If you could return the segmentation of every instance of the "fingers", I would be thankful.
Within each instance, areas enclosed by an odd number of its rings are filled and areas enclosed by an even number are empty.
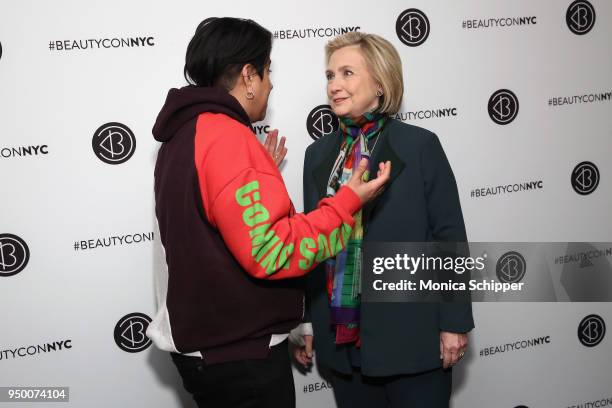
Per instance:
[[[288,151],[288,149],[283,145],[285,145],[286,137],[283,136],[274,153],[273,152],[273,157],[275,162],[277,166],[283,161]]]
[[[363,174],[367,169],[368,167],[368,159],[364,157],[360,161],[358,165],[357,169],[354,170],[351,176],[351,180],[349,181],[362,180]]]
[[[387,162],[379,164],[379,169],[377,173],[377,178],[371,181],[373,187],[377,190],[381,189],[388,181],[390,177],[391,171],[391,162],[387,160]]]
[[[273,130],[268,132],[266,136],[266,138],[264,142],[264,146],[265,148],[271,156],[273,156],[275,151],[277,142],[278,131],[279,130],[275,129]]]
[[[293,350],[294,357],[296,361],[300,364],[304,366],[307,364],[306,357],[305,353],[302,347],[295,347]]]
[[[306,350],[305,352],[305,347],[296,347],[294,350],[294,356],[295,360],[305,368],[309,368],[307,367],[312,364],[312,357],[308,356]]]
[[[265,139],[264,143],[264,147],[268,153],[272,158],[276,166],[280,165],[286,156],[288,149],[285,147],[286,137],[282,136],[279,143],[278,140],[278,129],[273,129],[268,132]]]
[[[279,144],[277,150],[281,151],[283,150],[287,151],[286,150],[285,146],[286,138],[285,136],[282,136]],[[278,130],[275,130],[276,134],[278,134]]]
[[[443,368],[446,369],[458,363],[465,353],[467,348],[467,335],[455,333],[441,332],[440,339],[440,357],[443,361]]]
[[[308,358],[312,358],[313,353],[313,336],[311,335],[305,335],[303,337],[305,344],[305,352]]]
[[[271,147],[271,149],[275,150],[277,145],[278,129],[275,129],[270,131],[269,131],[266,137],[266,141],[270,140],[269,141],[270,148],[268,148],[269,152]]]

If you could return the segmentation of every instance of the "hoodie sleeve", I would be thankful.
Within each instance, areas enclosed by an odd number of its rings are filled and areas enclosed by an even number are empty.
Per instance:
[[[246,127],[224,116],[209,117],[203,116],[198,121],[196,132],[196,167],[205,213],[212,226],[218,229],[230,251],[245,270],[252,276],[262,279],[281,279],[301,276],[309,272],[319,263],[335,255],[346,247],[354,222],[352,215],[361,208],[361,201],[349,187],[342,187],[335,196],[321,200],[315,210],[307,214],[296,214],[279,172],[263,146]]]

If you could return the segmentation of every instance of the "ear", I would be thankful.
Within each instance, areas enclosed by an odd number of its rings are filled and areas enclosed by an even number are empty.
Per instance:
[[[252,64],[248,63],[243,66],[241,70],[241,76],[247,81],[252,80],[254,75],[258,75],[256,70]]]
[[[245,64],[242,68],[240,73],[242,80],[242,82],[247,90],[252,92],[253,90],[254,80],[254,76],[257,75],[256,71],[252,64],[248,63],[250,64]]]

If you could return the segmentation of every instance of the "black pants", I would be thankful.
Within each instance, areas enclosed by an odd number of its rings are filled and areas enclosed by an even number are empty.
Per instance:
[[[199,408],[295,408],[295,392],[293,376],[289,357],[287,341],[271,348],[268,358],[260,360],[246,360],[210,365],[205,364],[205,360],[195,357],[190,357],[172,353],[172,358],[182,378],[185,389],[192,394]]]
[[[369,377],[361,375],[359,368],[355,368],[352,375],[347,375],[332,371],[331,380],[336,401],[338,408],[448,408],[450,399],[452,383],[452,371],[439,369],[412,375],[400,375],[388,377]]]

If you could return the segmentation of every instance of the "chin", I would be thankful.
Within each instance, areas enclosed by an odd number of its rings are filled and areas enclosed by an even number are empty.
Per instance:
[[[332,106],[332,109],[335,115],[341,117],[339,116],[344,116],[348,115],[349,111],[350,110],[346,108],[341,106],[340,107],[336,106]]]

